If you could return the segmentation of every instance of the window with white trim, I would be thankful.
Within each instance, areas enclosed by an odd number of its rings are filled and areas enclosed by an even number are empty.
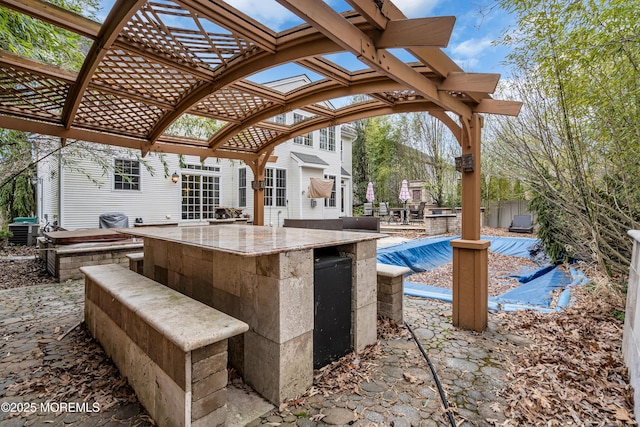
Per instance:
[[[281,169],[267,168],[265,171],[265,181],[264,204],[266,206],[286,207],[286,169]]]
[[[220,177],[207,174],[192,174],[183,172],[182,177],[182,220],[194,220],[215,219],[215,208],[220,204]]]
[[[115,159],[114,164],[114,179],[113,186],[114,190],[140,190],[140,162],[136,160],[119,159]]]
[[[331,195],[329,198],[325,198],[325,207],[336,207],[336,176],[330,175],[324,175],[325,180],[326,179],[332,179],[333,183]]]
[[[331,151],[336,151],[335,136],[335,127],[326,128],[320,129],[320,143],[319,145],[320,149]]]
[[[297,136],[294,139],[294,143],[307,146],[313,146],[312,138],[310,133],[308,133],[303,135]],[[293,116],[294,118],[294,124],[302,121],[306,119],[306,117],[300,114],[296,113],[295,112]]]
[[[286,124],[286,115],[284,114],[280,114],[278,115],[273,117],[272,121],[278,124]]]

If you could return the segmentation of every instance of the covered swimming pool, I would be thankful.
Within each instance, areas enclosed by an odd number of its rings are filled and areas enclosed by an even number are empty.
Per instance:
[[[537,268],[523,267],[522,259],[531,258],[540,240],[531,238],[482,236],[482,240],[489,240],[491,244],[489,251],[514,258],[514,271],[507,276],[516,278],[521,285],[494,297],[489,297],[488,308],[492,311],[510,311],[528,309],[546,312],[560,310],[570,303],[571,288],[586,283],[587,279],[583,272],[570,267],[568,272],[548,262],[542,263]],[[453,252],[450,241],[460,236],[418,239],[377,249],[377,262],[387,264],[407,267],[411,269],[411,274],[431,270],[451,262]],[[414,282],[405,279],[404,286],[405,295],[431,298],[451,302],[453,297],[451,289]],[[558,299],[553,297],[556,292],[560,292]]]

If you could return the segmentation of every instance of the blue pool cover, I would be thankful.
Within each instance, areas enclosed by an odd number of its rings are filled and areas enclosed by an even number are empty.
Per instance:
[[[489,298],[489,309],[496,310],[511,311],[521,309],[532,309],[542,311],[551,311],[560,309],[569,303],[571,287],[586,283],[587,280],[583,273],[571,268],[571,275],[559,269],[554,265],[548,265],[537,269],[521,268],[508,276],[517,278],[522,285],[498,296]],[[451,262],[453,253],[450,241],[459,237],[420,239],[377,249],[377,262],[387,264],[409,267],[413,273],[430,270]],[[485,237],[481,239],[491,241],[490,251],[512,257],[529,258],[531,249],[539,240],[531,238]],[[445,301],[452,301],[452,290],[418,283],[405,281],[404,293],[408,295],[433,298]],[[554,309],[550,308],[553,290],[564,289]]]

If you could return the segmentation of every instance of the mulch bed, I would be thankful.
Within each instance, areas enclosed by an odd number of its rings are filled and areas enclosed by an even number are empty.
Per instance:
[[[37,257],[37,251],[35,246],[29,246],[9,245],[0,250],[0,290],[7,289],[45,284],[57,283],[57,280],[46,271],[46,265],[41,259]]]

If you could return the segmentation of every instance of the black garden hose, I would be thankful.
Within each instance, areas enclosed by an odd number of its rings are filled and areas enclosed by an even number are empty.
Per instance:
[[[409,324],[405,321],[406,326],[410,332],[420,351],[424,357],[431,371],[433,377],[436,383],[440,397],[452,427],[457,427],[456,423],[451,411],[445,394],[436,372],[434,367],[429,358],[427,354],[423,348]]]

